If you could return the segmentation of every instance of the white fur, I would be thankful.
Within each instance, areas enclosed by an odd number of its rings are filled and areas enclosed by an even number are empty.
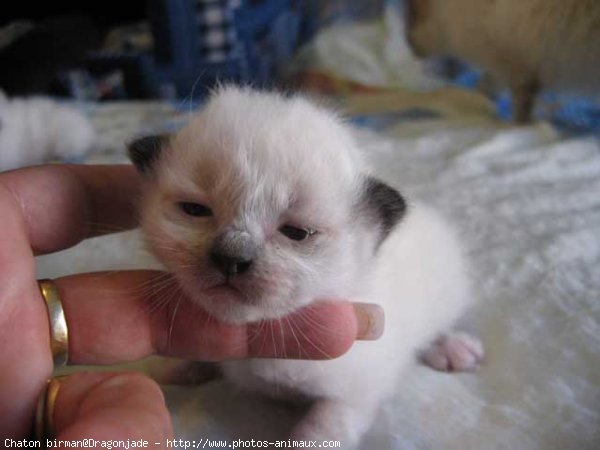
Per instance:
[[[364,177],[361,154],[345,126],[333,114],[300,98],[286,99],[277,95],[227,88],[218,92],[202,113],[165,148],[154,172],[147,177],[141,220],[151,247],[164,264],[177,275],[184,289],[192,299],[224,321],[243,322],[283,316],[313,301],[326,298],[344,298],[383,305],[387,326],[378,342],[357,342],[346,355],[331,361],[310,361],[259,359],[223,363],[225,375],[239,387],[272,395],[299,394],[316,400],[306,418],[295,428],[294,437],[301,439],[340,439],[348,449],[356,444],[370,425],[380,402],[391,393],[402,370],[414,363],[417,351],[449,327],[471,301],[469,282],[459,244],[443,219],[426,207],[411,202],[406,215],[377,249],[380,230],[376,221],[360,203]],[[235,289],[214,289],[225,281],[211,265],[207,255],[214,238],[232,229],[251,234],[261,248],[250,272],[232,280]],[[317,229],[317,235],[302,242],[292,242],[276,230],[286,222]],[[186,217],[176,206],[179,201],[196,201],[212,208],[214,217]]]
[[[348,447],[354,446],[369,427],[380,402],[391,394],[402,371],[414,364],[416,352],[436,337],[438,333],[449,328],[471,300],[468,284],[458,244],[440,217],[420,205],[413,205],[407,217],[383,245],[371,270],[372,279],[368,279],[368,270],[359,267],[355,281],[340,296],[379,304],[385,309],[386,327],[383,337],[374,342],[357,342],[348,354],[334,360],[317,362],[274,360],[258,360],[223,363],[226,375],[238,385],[250,390],[272,394],[274,386],[288,388],[319,400],[314,407],[319,421],[309,416],[297,429],[296,438],[321,440],[340,439]],[[320,414],[321,408],[331,410],[327,415]]]
[[[0,170],[6,170],[24,166],[43,163],[56,159],[67,159],[81,156],[87,152],[92,145],[95,135],[94,130],[89,120],[79,112],[67,106],[61,105],[49,99],[37,98],[8,100],[2,96],[0,100]]]

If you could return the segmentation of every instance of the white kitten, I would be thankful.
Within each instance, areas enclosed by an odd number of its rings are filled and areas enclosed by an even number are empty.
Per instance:
[[[46,98],[20,98],[8,100],[0,91],[0,170],[6,170],[50,161],[54,159],[64,159],[80,157],[90,149],[95,137],[95,132],[91,123],[85,116],[75,109]]]
[[[386,329],[379,341],[359,342],[343,357],[326,361],[255,359],[222,363],[225,375],[238,386],[270,395],[302,395],[316,400],[306,417],[295,427],[294,438],[317,440],[341,440],[347,448],[355,445],[370,425],[380,402],[392,393],[400,372],[414,363],[416,352],[448,328],[471,301],[469,283],[459,245],[444,221],[432,211],[418,204],[407,204],[397,191],[365,174],[360,152],[346,127],[333,114],[302,99],[226,87],[218,91],[191,123],[174,137],[144,138],[131,144],[130,156],[146,179],[140,220],[152,250],[176,277],[189,297],[221,320],[240,323],[280,317],[320,299],[339,298],[382,304],[386,315]],[[318,317],[306,317],[306,321],[318,321]]]

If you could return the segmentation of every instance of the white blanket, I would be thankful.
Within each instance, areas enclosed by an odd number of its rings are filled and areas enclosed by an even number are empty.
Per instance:
[[[464,123],[437,120],[413,122],[400,125],[381,136],[362,130],[357,133],[380,176],[403,190],[408,196],[429,202],[444,212],[459,228],[470,253],[479,302],[466,321],[466,326],[480,335],[487,350],[487,362],[477,374],[447,375],[420,366],[405,375],[362,444],[363,449],[522,449],[600,449],[600,144],[592,138],[561,138],[544,124],[523,128],[506,128],[489,121]],[[288,407],[232,391],[223,381],[214,381],[195,388],[166,388],[178,438],[244,438],[249,439],[282,438],[299,414]],[[93,239],[67,252],[38,258],[39,276],[51,276],[87,270],[144,266],[139,242],[129,234]]]

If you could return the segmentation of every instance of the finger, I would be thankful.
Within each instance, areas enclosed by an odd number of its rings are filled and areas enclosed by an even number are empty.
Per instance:
[[[0,174],[0,185],[10,192],[15,199],[14,205],[19,208],[24,220],[31,247],[38,254],[60,250],[74,245],[84,238],[104,233],[124,230],[135,226],[135,210],[133,206],[137,198],[139,179],[133,167],[125,165],[117,166],[83,165],[47,165],[16,170]]]
[[[168,274],[152,271],[126,271],[115,273],[79,274],[55,280],[61,296],[69,329],[70,362],[77,364],[107,364],[134,360],[156,353],[168,356],[175,356],[198,360],[217,360],[255,356],[313,359],[333,358],[346,352],[357,338],[376,339],[382,330],[383,317],[381,309],[375,305],[355,305],[342,301],[314,304],[286,318],[247,325],[232,325],[217,320],[189,300],[179,291],[175,280]]]
[[[164,442],[173,436],[172,425],[162,392],[156,383],[142,374],[132,373],[84,372],[75,374],[59,379],[59,387],[53,414],[56,439],[63,440],[95,439],[100,440],[132,440],[145,439],[153,447],[155,442]]]
[[[52,369],[48,325],[48,314],[35,279],[34,261],[20,213],[10,213],[18,208],[10,193],[0,185],[0,219],[1,223],[0,242],[0,353],[2,360],[2,367],[0,371],[0,436],[9,437],[24,436],[31,425],[31,418],[37,396]]]

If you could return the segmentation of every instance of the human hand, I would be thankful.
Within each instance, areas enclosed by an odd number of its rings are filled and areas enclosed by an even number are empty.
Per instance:
[[[154,271],[130,271],[73,275],[53,280],[60,296],[69,331],[69,363],[74,364],[109,364],[135,360],[154,354],[198,360],[217,360],[248,357],[282,357],[312,359],[332,358],[345,353],[356,339],[376,339],[383,327],[381,310],[372,305],[330,302],[313,305],[280,321],[236,326],[219,322],[189,301],[177,302],[176,315],[172,304],[153,309],[149,306],[160,301],[160,291],[170,290],[181,298],[176,282],[167,274]],[[0,379],[0,437],[21,438],[29,435],[38,397],[53,369],[47,311],[35,275],[35,255],[54,252],[70,247],[86,238],[104,233],[108,229],[127,229],[136,226],[134,202],[139,183],[135,170],[129,166],[93,166],[56,165],[30,168],[0,174],[0,207],[2,222],[0,237],[0,353],[3,363]],[[161,391],[155,383],[141,374],[96,372],[71,375],[61,379],[53,416],[57,439],[167,439],[173,433]],[[301,320],[308,313],[319,320]]]

